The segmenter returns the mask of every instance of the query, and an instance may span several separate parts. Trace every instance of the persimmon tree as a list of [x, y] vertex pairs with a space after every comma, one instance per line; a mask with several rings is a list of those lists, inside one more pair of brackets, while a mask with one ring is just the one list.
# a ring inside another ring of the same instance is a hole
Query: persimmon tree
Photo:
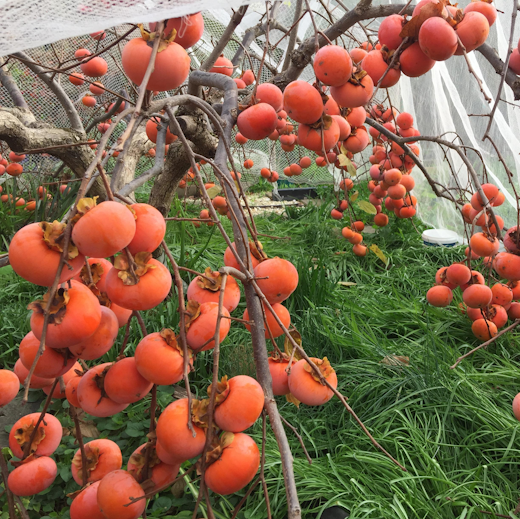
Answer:
[[[28, 414], [12, 426], [9, 444], [17, 460], [11, 473], [0, 456], [11, 517], [27, 516], [18, 497], [37, 494], [52, 485], [58, 469], [51, 456], [61, 441], [60, 421], [47, 412], [52, 398], [68, 398], [76, 427], [77, 451], [71, 466], [78, 488], [70, 510], [71, 517], [137, 518], [145, 513], [147, 501], [177, 481], [181, 464], [190, 460], [201, 477], [194, 518], [203, 499], [209, 517], [214, 517], [209, 491], [225, 495], [249, 488], [232, 516], [236, 516], [252, 491], [261, 484], [271, 518], [264, 473], [267, 422], [277, 442], [282, 464], [289, 519], [301, 517], [289, 443], [284, 426], [299, 434], [279, 413], [275, 395], [297, 404], [319, 406], [336, 397], [377, 447], [402, 470], [406, 468], [376, 441], [338, 390], [334, 359], [309, 358], [284, 304], [298, 286], [298, 270], [285, 258], [267, 258], [241, 180], [236, 149], [247, 151], [249, 141], [265, 140], [287, 152], [298, 146], [306, 155], [283, 169], [286, 177], [298, 176], [313, 163], [334, 169], [342, 176], [331, 218], [350, 221], [341, 231], [359, 257], [374, 253], [385, 262], [382, 250], [364, 247], [360, 211], [373, 216], [375, 226], [384, 227], [391, 218], [414, 218], [417, 207], [412, 169], [418, 168], [436, 195], [454, 203], [466, 223], [469, 246], [462, 262], [443, 268], [426, 298], [434, 306], [448, 306], [458, 285], [464, 290], [465, 309], [483, 346], [517, 325], [520, 271], [518, 224], [503, 237], [507, 252], [497, 254], [504, 222], [493, 210], [504, 202], [504, 194], [473, 167], [462, 139], [421, 135], [409, 113], [395, 110], [387, 90], [399, 82], [401, 76], [418, 77], [453, 56], [479, 51], [502, 77], [484, 138], [491, 140], [489, 133], [502, 88], [511, 88], [520, 99], [517, 55], [512, 49], [516, 12], [514, 8], [508, 56], [499, 57], [485, 42], [497, 11], [490, 2], [476, 1], [462, 10], [443, 1], [422, 0], [419, 4], [373, 6], [371, 0], [363, 0], [336, 20], [320, 31], [308, 0], [296, 4], [293, 26], [282, 29], [289, 43], [284, 61], [267, 82], [257, 82], [274, 47], [268, 30], [281, 29], [276, 15], [280, 2], [268, 3], [261, 22], [247, 31], [232, 59], [223, 56], [248, 7], [235, 11], [221, 38], [197, 70], [191, 70], [189, 50], [202, 36], [204, 25], [202, 14], [156, 22], [136, 36], [134, 26], [106, 47], [96, 32], [97, 50], [79, 49], [58, 64], [40, 63], [21, 51], [7, 57], [38, 76], [64, 109], [71, 127], [64, 130], [38, 120], [4, 63], [0, 77], [15, 106], [0, 109], [0, 138], [11, 151], [0, 167], [13, 178], [23, 174], [23, 156], [46, 152], [64, 163], [50, 174], [58, 179], [66, 167], [81, 182], [76, 198], [62, 221], [32, 223], [21, 228], [12, 239], [8, 255], [0, 261], [28, 281], [48, 290], [31, 305], [31, 331], [21, 342], [15, 371], [0, 370], [0, 406], [12, 401], [23, 383], [25, 400], [30, 388], [42, 388], [48, 396], [42, 413]], [[186, 294], [174, 254], [164, 241], [165, 223], [178, 185], [196, 184], [205, 207], [194, 224], [217, 226], [227, 244], [221, 269], [195, 272]], [[76, 408], [98, 417], [112, 416], [145, 397], [150, 399], [150, 424], [146, 442], [131, 455], [125, 472], [120, 448], [108, 439], [83, 443]], [[420, 159], [420, 141], [429, 141], [456, 152], [467, 169], [473, 191], [445, 186], [432, 177]], [[250, 332], [257, 378], [240, 375], [229, 379], [219, 371], [219, 352], [231, 326], [245, 326]], [[179, 329], [148, 333], [141, 315], [167, 299], [173, 286], [180, 316]], [[98, 94], [111, 95], [103, 113], [86, 123], [60, 82], [89, 87], [81, 102], [94, 107]], [[206, 399], [194, 399], [189, 387], [196, 355], [210, 356], [214, 368]], [[128, 79], [128, 89], [112, 92], [101, 83], [107, 70], [106, 53], [116, 45], [122, 46], [120, 67]], [[187, 394], [161, 410], [157, 408], [157, 386], [182, 382]], [[125, 356], [130, 319], [138, 320], [144, 335], [133, 356]], [[266, 43], [256, 71], [248, 68], [250, 43], [263, 34]], [[470, 265], [484, 257], [483, 267], [509, 281], [488, 287], [484, 276]], [[297, 44], [297, 29], [302, 16], [310, 16], [315, 35]], [[135, 203], [134, 192], [149, 180], [154, 180], [148, 203]], [[264, 442], [260, 448], [245, 431], [261, 418]], [[11, 201], [27, 212], [48, 201], [43, 186], [38, 201]], [[136, 177], [136, 162], [146, 153], [154, 156], [154, 166]], [[368, 175], [369, 200], [360, 200], [354, 189], [364, 173]], [[241, 317], [231, 316], [240, 301], [242, 289], [248, 310]], [[119, 348], [116, 363], [98, 363], [111, 348]], [[349, 30], [359, 23], [368, 39], [358, 43]], [[314, 83], [298, 79], [306, 66], [313, 64]], [[273, 183], [280, 175], [270, 167], [259, 173]], [[227, 235], [220, 217], [230, 218], [234, 236]], [[364, 26], [376, 18], [381, 21], [377, 35]], [[166, 254], [166, 265], [151, 256], [159, 248]], [[373, 150], [365, 164], [360, 155], [372, 142]], [[127, 327], [122, 345], [115, 341], [121, 327]], [[516, 189], [506, 162], [500, 157], [515, 194]], [[468, 60], [468, 79], [479, 80]], [[94, 126], [100, 131], [99, 140], [88, 139]], [[285, 335], [285, 351], [281, 351], [275, 339]], [[246, 158], [242, 168], [250, 169], [254, 161]], [[205, 176], [210, 169], [219, 186]], [[124, 130], [114, 137], [119, 124]]]

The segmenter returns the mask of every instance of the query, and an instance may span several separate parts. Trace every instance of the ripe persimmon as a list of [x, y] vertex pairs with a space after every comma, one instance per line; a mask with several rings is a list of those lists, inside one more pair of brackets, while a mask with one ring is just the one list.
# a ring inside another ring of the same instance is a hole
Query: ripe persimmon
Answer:
[[259, 103], [249, 107], [240, 113], [237, 119], [237, 126], [241, 134], [248, 139], [253, 140], [261, 140], [269, 136], [276, 128], [278, 120], [275, 109], [270, 104], [264, 103]]
[[464, 9], [464, 14], [475, 11], [483, 14], [486, 18], [490, 27], [495, 23], [497, 16], [497, 11], [494, 5], [485, 1], [478, 1], [469, 3]]
[[118, 323], [119, 328], [125, 326], [128, 322], [132, 314], [132, 309], [127, 309], [115, 304], [116, 303], [110, 302], [110, 308], [116, 316]]
[[447, 268], [446, 273], [446, 280], [450, 283], [458, 286], [463, 285], [467, 283], [471, 280], [471, 273], [470, 269], [466, 266], [458, 263], [454, 263]]
[[129, 404], [121, 404], [114, 401], [107, 396], [104, 390], [104, 377], [112, 363], [104, 363], [91, 368], [82, 376], [77, 388], [77, 399], [82, 409], [86, 412], [97, 417], [104, 417], [111, 416], [121, 411], [126, 408]]
[[477, 254], [482, 257], [487, 256], [491, 256], [498, 252], [499, 246], [499, 242], [497, 238], [484, 232], [480, 232], [472, 235], [470, 239], [470, 246], [473, 252]]
[[83, 85], [85, 82], [83, 74], [79, 73], [71, 73], [68, 77], [69, 81], [74, 85], [79, 86]]
[[[212, 271], [208, 268], [205, 273], [206, 277], [196, 276], [188, 286], [187, 295], [188, 300], [193, 300], [201, 304], [208, 302], [213, 302], [218, 303], [221, 291], [220, 289], [222, 278], [221, 274]], [[240, 301], [240, 288], [234, 277], [228, 276], [226, 282], [224, 294], [223, 306], [231, 313], [238, 305]]]
[[[205, 351], [213, 348], [215, 344], [213, 338], [215, 334], [218, 312], [219, 303], [210, 302], [200, 304], [198, 309], [200, 313], [195, 319], [190, 322], [186, 336], [188, 345], [192, 350], [196, 352], [200, 350]], [[230, 319], [221, 319], [219, 333], [220, 343], [224, 340], [228, 333], [230, 328]], [[229, 312], [223, 306], [222, 311], [222, 315], [229, 316]]]
[[151, 449], [151, 453], [147, 455], [149, 456], [148, 467], [151, 469], [148, 474], [149, 478], [154, 484], [156, 489], [163, 487], [176, 480], [181, 463], [168, 464], [161, 461], [156, 452], [156, 446], [150, 443], [145, 443], [137, 448], [132, 454], [129, 459], [127, 467], [128, 472], [134, 476], [140, 483], [147, 479], [146, 475], [143, 470], [146, 460], [146, 449]]
[[[146, 86], [146, 90], [159, 91], [165, 91], [174, 89], [180, 86], [186, 79], [189, 73], [191, 60], [185, 49], [175, 42], [168, 43], [166, 48], [157, 54], [155, 60], [155, 66]], [[152, 54], [152, 48], [144, 38], [139, 37], [131, 40], [125, 45], [121, 54], [121, 63], [124, 70], [130, 79], [137, 85], [141, 85]]]
[[100, 77], [106, 74], [108, 67], [107, 63], [102, 57], [96, 56], [98, 57], [91, 58], [84, 62], [80, 64], [80, 68], [85, 75], [91, 77]]
[[469, 11], [464, 14], [463, 19], [456, 25], [455, 29], [458, 37], [463, 45], [459, 44], [455, 53], [457, 55], [463, 55], [463, 50], [462, 45], [465, 47], [466, 52], [470, 52], [481, 46], [486, 40], [489, 34], [490, 27], [486, 16], [478, 11]]
[[444, 307], [448, 306], [451, 302], [453, 298], [453, 294], [451, 289], [447, 286], [443, 285], [436, 285], [428, 290], [426, 297], [429, 304], [436, 307]]
[[[53, 379], [62, 375], [71, 369], [76, 360], [75, 356], [66, 348], [62, 350], [50, 348], [45, 348], [38, 360], [34, 372], [35, 375], [45, 378]], [[30, 369], [40, 345], [40, 340], [36, 339], [33, 332], [29, 332], [20, 343], [19, 348], [19, 352], [20, 358], [25, 368]]]
[[[141, 265], [138, 265], [140, 271], [145, 271], [141, 276], [137, 270], [139, 281], [137, 284], [127, 284], [121, 279], [120, 275], [126, 272], [126, 280], [131, 282], [132, 275], [128, 269], [128, 263], [118, 265], [118, 258], [116, 258], [115, 268], [111, 270], [107, 276], [106, 282], [107, 294], [112, 302], [124, 308], [135, 310], [148, 310], [155, 307], [165, 299], [168, 294], [171, 287], [172, 278], [168, 269], [160, 262], [154, 259], [149, 255], [142, 258]], [[122, 255], [120, 261], [124, 262]], [[117, 268], [119, 265], [121, 269]]]
[[[107, 474], [122, 467], [122, 454], [118, 445], [110, 439], [97, 439], [89, 442], [84, 445], [86, 461], [86, 481], [90, 483], [101, 480]], [[77, 484], [82, 485], [83, 470], [81, 449], [77, 449], [72, 461], [71, 468], [72, 475]]]
[[466, 304], [468, 306], [472, 308], [484, 308], [491, 304], [493, 296], [492, 290], [486, 285], [474, 284], [469, 286], [464, 290], [463, 295], [463, 300]]
[[[28, 452], [37, 456], [51, 456], [59, 445], [62, 438], [62, 426], [58, 419], [53, 415], [46, 413], [38, 425], [38, 430], [33, 439]], [[31, 413], [20, 418], [13, 426], [9, 434], [9, 447], [15, 456], [21, 459], [27, 446], [31, 439], [31, 437], [41, 413]]]
[[[57, 222], [52, 223], [42, 222], [30, 224], [21, 228], [14, 236], [9, 247], [9, 261], [14, 271], [24, 279], [34, 284], [44, 286], [51, 286], [54, 282], [63, 248], [61, 244], [62, 236], [66, 226]], [[80, 271], [84, 263], [84, 256], [78, 252], [75, 247], [69, 247], [68, 262], [72, 269], [64, 267], [60, 276], [60, 284], [70, 279]]]
[[102, 513], [97, 501], [97, 493], [100, 481], [96, 481], [81, 491], [74, 499], [70, 507], [69, 514], [70, 512], [70, 519], [105, 519], [105, 517]]
[[132, 475], [126, 471], [122, 470], [114, 470], [102, 478], [98, 487], [97, 498], [97, 502], [102, 512], [106, 519], [136, 519], [141, 516], [146, 506], [146, 499], [142, 499], [132, 502], [129, 498], [139, 498], [144, 496], [145, 492]]
[[500, 283], [495, 283], [491, 288], [493, 296], [492, 303], [506, 307], [513, 301], [513, 293], [511, 289], [508, 285]]
[[[53, 383], [53, 379], [40, 377], [33, 374], [31, 378], [30, 385], [31, 389], [41, 389]], [[29, 371], [22, 363], [21, 359], [18, 359], [16, 362], [13, 370], [19, 380], [20, 384], [24, 384]]]
[[[174, 41], [186, 49], [196, 44], [200, 39], [204, 31], [204, 20], [202, 15], [200, 12], [176, 18], [170, 18], [167, 22], [163, 34], [167, 37], [169, 37], [174, 29], [176, 30], [176, 35]], [[155, 31], [156, 27], [156, 23], [149, 23], [150, 30]]]
[[308, 83], [302, 80], [297, 80], [290, 83], [285, 89], [283, 95], [284, 109], [289, 117], [298, 123], [311, 124], [315, 123], [321, 117], [323, 110], [323, 104], [321, 96], [317, 89]]
[[214, 412], [214, 417], [216, 425], [222, 430], [236, 433], [244, 431], [253, 425], [259, 417], [262, 411], [264, 404], [264, 394], [262, 388], [258, 382], [251, 377], [244, 375], [239, 375], [227, 380], [227, 377], [222, 381], [216, 401], [217, 405]]
[[336, 87], [331, 87], [330, 90], [332, 96], [339, 106], [348, 108], [352, 108], [364, 106], [368, 102], [372, 95], [374, 87], [374, 83], [369, 75], [366, 75], [359, 80], [352, 81], [352, 79], [343, 85]]
[[206, 438], [204, 430], [193, 423], [194, 436], [187, 427], [188, 413], [188, 399], [184, 398], [175, 401], [166, 407], [159, 417], [156, 430], [158, 443], [160, 443], [165, 452], [175, 459], [181, 462], [185, 461], [201, 454], [203, 450]]
[[435, 61], [445, 61], [455, 54], [458, 46], [457, 34], [447, 21], [440, 17], [430, 17], [421, 26], [419, 31], [418, 42], [422, 51], [431, 59]]
[[104, 390], [109, 398], [118, 403], [133, 403], [138, 401], [145, 397], [152, 388], [153, 384], [143, 377], [136, 368], [136, 362], [134, 357], [127, 357], [118, 361], [113, 365], [105, 376], [104, 385]]
[[233, 66], [232, 61], [222, 55], [218, 57], [213, 66], [208, 72], [215, 73], [219, 73], [231, 77], [233, 73]]
[[258, 470], [260, 462], [260, 455], [258, 447], [253, 439], [245, 433], [223, 433], [220, 439], [220, 443], [211, 454], [219, 457], [205, 469], [206, 471], [204, 476], [206, 485], [214, 492], [223, 495], [227, 495], [237, 492], [246, 486], [254, 477]]
[[402, 43], [403, 39], [400, 35], [403, 27], [404, 19], [401, 15], [393, 14], [383, 19], [378, 30], [378, 37], [381, 44], [386, 46], [391, 50], [396, 50]]
[[78, 206], [83, 205], [80, 209], [82, 216], [74, 225], [71, 237], [81, 253], [87, 256], [101, 258], [112, 256], [127, 246], [132, 240], [136, 232], [136, 225], [134, 215], [125, 205], [112, 201], [106, 201], [96, 205], [84, 203]]
[[[269, 369], [271, 374], [272, 380], [272, 389], [274, 395], [285, 395], [290, 392], [288, 382], [288, 377], [287, 370], [289, 366], [289, 361], [281, 358], [277, 358], [269, 357], [268, 359], [269, 365]], [[290, 365], [294, 364], [294, 362]]]
[[159, 247], [164, 237], [166, 229], [166, 223], [161, 213], [151, 205], [143, 203], [137, 203], [130, 206], [135, 213], [136, 221], [136, 226], [135, 233], [131, 241], [128, 245], [131, 254], [135, 254], [143, 251], [152, 252]]
[[356, 256], [363, 257], [367, 255], [368, 253], [368, 248], [362, 244], [358, 243], [353, 245], [353, 252]]
[[16, 374], [12, 371], [5, 369], [0, 369], [0, 408], [6, 405], [14, 399], [17, 395], [20, 388], [20, 382]]
[[[156, 144], [157, 140], [158, 129], [159, 119], [151, 118], [147, 123], [145, 127], [145, 131], [147, 136], [150, 141]], [[167, 126], [165, 140], [165, 144], [170, 144], [177, 140], [177, 136], [172, 133]], [[164, 121], [162, 124], [166, 124]]]
[[[322, 384], [318, 376], [306, 360], [301, 359], [292, 366], [288, 379], [289, 388], [292, 395], [304, 404], [313, 406], [317, 405], [321, 405], [329, 401], [332, 397], [334, 393], [328, 386]], [[323, 376], [333, 388], [337, 388], [337, 377], [326, 356], [324, 359], [310, 358], [318, 367]]]
[[[106, 277], [109, 270], [113, 267], [111, 262], [103, 258], [96, 258], [92, 257], [88, 259], [92, 279], [97, 289], [101, 292], [106, 292]], [[87, 271], [86, 266], [83, 266], [79, 272], [72, 279], [82, 283], [88, 286], [90, 282], [90, 278]]]
[[100, 323], [95, 332], [85, 339], [69, 347], [72, 354], [84, 360], [94, 360], [100, 358], [111, 349], [117, 337], [119, 329], [119, 324], [116, 316], [110, 308], [101, 305], [101, 318]]
[[77, 398], [77, 388], [82, 377], [78, 376], [70, 379], [67, 383], [65, 389], [65, 396], [69, 404], [77, 408], [81, 407]]
[[29, 496], [37, 494], [47, 489], [54, 481], [57, 475], [57, 466], [54, 460], [46, 456], [42, 456], [19, 466], [8, 475], [8, 486], [10, 491], [17, 496]]
[[[45, 340], [46, 346], [60, 349], [69, 347], [93, 335], [100, 325], [102, 313], [98, 299], [87, 287], [75, 281], [71, 281], [71, 288], [65, 289], [59, 288], [54, 298], [54, 305], [55, 313], [51, 314]], [[31, 329], [37, 339], [41, 339], [44, 321], [44, 310], [47, 303], [44, 295], [44, 299], [33, 302], [29, 307], [33, 310], [30, 320]]]
[[342, 47], [337, 45], [328, 45], [321, 48], [315, 55], [313, 64], [314, 72], [318, 80], [326, 85], [333, 86], [341, 86], [349, 80], [352, 74], [353, 67], [351, 58], [347, 51]]
[[493, 266], [496, 272], [503, 278], [513, 281], [520, 280], [520, 256], [515, 255], [507, 252], [499, 252], [495, 257], [493, 261]]
[[389, 219], [387, 215], [383, 213], [379, 213], [374, 216], [374, 224], [378, 226], [379, 227], [383, 227], [389, 224]]
[[[272, 311], [268, 308], [264, 306], [265, 314], [264, 324], [265, 332], [265, 338], [268, 339], [272, 336], [274, 339], [284, 334], [282, 327], [278, 323]], [[271, 305], [275, 314], [282, 322], [285, 328], [289, 328], [291, 320], [289, 311], [280, 303], [276, 303]], [[246, 309], [243, 315], [243, 319], [247, 321], [249, 320], [249, 311]], [[251, 327], [249, 324], [245, 324], [246, 328], [251, 332]]]
[[471, 328], [474, 335], [482, 342], [484, 342], [496, 336], [498, 332], [497, 327], [493, 322], [485, 319], [478, 319], [474, 321]]
[[[155, 332], [147, 335], [140, 341], [135, 351], [135, 366], [139, 374], [149, 382], [160, 385], [170, 385], [179, 382], [183, 376], [183, 370], [184, 358], [181, 345], [178, 343], [173, 331], [169, 329], [165, 329], [160, 332]], [[188, 372], [191, 370], [192, 362], [191, 357], [188, 361]]]
[[281, 90], [275, 85], [271, 83], [262, 83], [258, 84], [256, 92], [256, 98], [257, 102], [262, 103], [266, 103], [270, 105], [278, 112], [283, 109], [283, 94]]
[[[292, 263], [282, 258], [276, 257], [261, 262], [254, 270], [254, 274], [257, 279], [257, 283], [260, 289], [271, 304], [280, 303], [287, 299], [294, 291], [298, 284], [298, 272]], [[267, 279], [260, 279], [265, 277]]]

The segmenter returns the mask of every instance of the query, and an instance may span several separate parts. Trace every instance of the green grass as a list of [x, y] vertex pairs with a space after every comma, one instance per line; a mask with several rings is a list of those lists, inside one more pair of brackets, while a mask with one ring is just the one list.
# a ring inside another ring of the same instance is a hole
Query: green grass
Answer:
[[[478, 344], [471, 334], [469, 321], [459, 312], [460, 292], [448, 309], [437, 309], [426, 305], [425, 296], [438, 268], [462, 258], [462, 249], [425, 248], [412, 224], [391, 218], [391, 225], [365, 238], [368, 244], [376, 243], [389, 259], [388, 268], [373, 254], [361, 259], [352, 254], [351, 245], [340, 237], [341, 223], [329, 219], [330, 203], [256, 219], [259, 232], [292, 239], [282, 240], [261, 239], [268, 256], [278, 255], [292, 261], [299, 270], [299, 286], [287, 302], [295, 326], [302, 334], [304, 348], [311, 356], [328, 357], [338, 373], [339, 388], [349, 399], [349, 403], [375, 437], [408, 471], [403, 472], [373, 446], [336, 398], [321, 407], [293, 406], [278, 396], [281, 414], [300, 431], [313, 462], [309, 465], [296, 438], [287, 430], [294, 455], [298, 490], [304, 518], [317, 518], [325, 507], [340, 503], [351, 512], [351, 519], [433, 519], [462, 519], [488, 517], [479, 510], [507, 515], [516, 507], [519, 495], [520, 425], [512, 416], [511, 401], [520, 388], [518, 334], [509, 334], [464, 362], [455, 371], [448, 368], [459, 356]], [[2, 363], [11, 368], [17, 357], [16, 346], [29, 329], [27, 303], [42, 292], [5, 270], [0, 272], [0, 334]], [[212, 228], [169, 222], [166, 239], [178, 261], [197, 270], [221, 266], [225, 240]], [[102, 435], [116, 440], [126, 457], [145, 440], [148, 398], [114, 417], [95, 420]], [[31, 517], [68, 517], [63, 494], [76, 490], [68, 465], [75, 448], [70, 437], [65, 438], [55, 456], [64, 467], [49, 492], [28, 501]], [[249, 334], [239, 323], [234, 323], [222, 347], [221, 374], [254, 374]], [[274, 437], [269, 433], [266, 445], [266, 474], [274, 519], [286, 518], [286, 505], [280, 461]], [[166, 492], [148, 506], [148, 517], [178, 518], [191, 517], [194, 502], [189, 485], [181, 498]], [[178, 325], [175, 297], [144, 315], [148, 332]], [[203, 395], [211, 374], [211, 355], [203, 354], [197, 357], [191, 390]], [[239, 516], [243, 519], [266, 519], [262, 492], [254, 492]], [[229, 518], [240, 496], [213, 497], [218, 518]], [[387, 355], [409, 356], [409, 366], [389, 366], [381, 362]], [[171, 401], [172, 387], [160, 387], [158, 404], [163, 407]], [[68, 427], [67, 405], [57, 401], [52, 407]], [[134, 323], [127, 353], [131, 353], [142, 336]], [[176, 204], [171, 213], [197, 214], [199, 209]], [[250, 433], [260, 442], [262, 428], [257, 423]], [[243, 301], [233, 315], [241, 316], [245, 308]], [[109, 352], [104, 360], [113, 360], [116, 354]], [[346, 287], [338, 282], [356, 283]], [[192, 276], [182, 275], [188, 283]]]

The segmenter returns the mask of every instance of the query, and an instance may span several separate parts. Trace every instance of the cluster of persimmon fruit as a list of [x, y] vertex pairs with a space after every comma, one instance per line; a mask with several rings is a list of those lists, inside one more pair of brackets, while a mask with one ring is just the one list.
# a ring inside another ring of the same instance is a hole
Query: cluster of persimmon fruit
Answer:
[[[132, 357], [121, 351], [115, 362], [85, 364], [91, 361], [97, 361], [115, 345], [119, 329], [127, 324], [133, 312], [150, 310], [160, 304], [170, 293], [172, 277], [168, 268], [150, 254], [163, 243], [166, 227], [164, 217], [152, 206], [142, 203], [127, 205], [112, 201], [97, 203], [95, 198], [83, 198], [77, 202], [69, 244], [65, 236], [66, 224], [55, 221], [28, 224], [15, 234], [9, 248], [9, 261], [15, 272], [27, 281], [43, 287], [52, 287], [66, 246], [66, 254], [57, 289], [51, 301], [49, 292], [29, 305], [31, 330], [19, 344], [19, 358], [13, 370], [0, 370], [0, 407], [14, 399], [37, 357], [29, 387], [42, 390], [53, 399], [66, 398], [71, 405], [95, 417], [112, 416], [145, 397], [155, 385], [172, 385], [182, 380], [186, 350], [188, 371], [192, 371], [195, 355], [214, 348], [220, 311], [219, 341], [224, 341], [230, 329], [230, 315], [239, 305], [241, 294], [237, 280], [228, 276], [223, 295], [223, 307], [218, 309], [223, 275], [208, 268], [192, 280], [187, 290], [185, 351], [176, 333], [168, 328], [146, 335], [138, 344]], [[174, 401], [163, 410], [157, 421], [155, 436], [132, 453], [124, 471], [122, 454], [116, 443], [107, 439], [94, 440], [84, 445], [85, 461], [79, 449], [72, 462], [72, 475], [79, 485], [88, 484], [74, 494], [70, 511], [71, 519], [128, 519], [140, 517], [145, 507], [147, 497], [176, 480], [181, 464], [203, 454], [209, 424], [208, 399], [194, 401], [190, 410], [187, 397]], [[213, 440], [206, 456], [204, 478], [209, 488], [219, 494], [235, 493], [249, 483], [258, 470], [260, 457], [256, 443], [245, 431], [257, 421], [264, 407], [264, 391], [253, 377], [239, 375], [230, 379], [223, 377], [215, 391], [215, 408], [213, 416]], [[14, 423], [8, 443], [17, 460], [8, 478], [9, 490], [20, 497], [41, 493], [52, 484], [57, 474], [57, 465], [51, 456], [61, 441], [62, 429], [59, 420], [51, 414], [31, 413]], [[321, 405], [330, 399], [337, 384], [336, 374], [327, 359], [313, 359], [319, 374], [304, 360], [279, 352], [268, 359], [275, 393], [309, 405]], [[298, 273], [293, 264], [282, 258], [268, 258], [262, 250], [252, 246], [254, 274], [268, 304], [264, 304], [266, 336], [273, 339], [285, 333], [276, 318], [288, 329], [291, 316], [283, 303], [298, 286]], [[240, 267], [230, 247], [224, 253], [224, 265]], [[242, 318], [249, 331], [252, 324], [246, 310]], [[49, 320], [46, 328], [44, 311], [49, 304]], [[42, 338], [45, 348], [37, 359]], [[189, 413], [194, 433], [188, 427]], [[56, 383], [59, 376], [64, 387]]]
[[[472, 332], [482, 342], [490, 340], [497, 335], [499, 329], [504, 327], [509, 319], [515, 320], [520, 318], [520, 237], [516, 226], [509, 229], [502, 239], [506, 252], [498, 252], [500, 243], [497, 237], [497, 230], [478, 190], [472, 195], [470, 203], [465, 204], [461, 210], [464, 221], [473, 228], [480, 225], [481, 230], [472, 233], [466, 252], [466, 258], [463, 262], [440, 268], [435, 277], [436, 284], [427, 293], [427, 301], [432, 305], [438, 307], [448, 306], [453, 298], [453, 290], [460, 286], [463, 302], [461, 306], [463, 312], [472, 320]], [[498, 207], [504, 202], [505, 196], [495, 185], [488, 183], [482, 185], [482, 190], [491, 207]], [[483, 266], [489, 270], [488, 280], [480, 271], [470, 269], [466, 264], [483, 258]], [[505, 222], [500, 216], [495, 215], [496, 222], [502, 231]], [[491, 279], [496, 280], [492, 274], [492, 269], [504, 282], [489, 283]]]

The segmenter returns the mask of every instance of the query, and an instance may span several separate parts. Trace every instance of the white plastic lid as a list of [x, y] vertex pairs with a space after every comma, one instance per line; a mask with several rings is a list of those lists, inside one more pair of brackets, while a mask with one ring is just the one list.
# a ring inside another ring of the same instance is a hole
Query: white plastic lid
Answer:
[[456, 232], [444, 229], [427, 229], [422, 234], [422, 238], [424, 242], [439, 244], [449, 244], [458, 243], [462, 241], [462, 239]]

